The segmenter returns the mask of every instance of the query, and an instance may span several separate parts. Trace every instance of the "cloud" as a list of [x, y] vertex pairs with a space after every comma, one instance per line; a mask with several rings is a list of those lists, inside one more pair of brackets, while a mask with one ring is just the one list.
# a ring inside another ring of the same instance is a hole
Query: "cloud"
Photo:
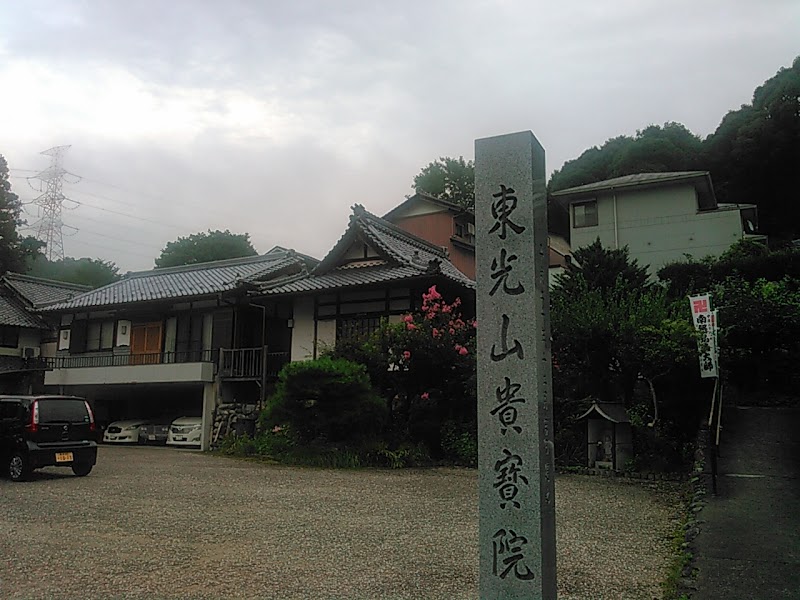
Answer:
[[[88, 178], [69, 189], [86, 204], [64, 216], [82, 230], [64, 242], [68, 252], [92, 252], [128, 268], [147, 268], [167, 240], [211, 228], [250, 232], [260, 251], [279, 243], [321, 256], [345, 229], [350, 205], [359, 201], [378, 214], [401, 202], [419, 168], [441, 155], [472, 157], [474, 138], [531, 128], [546, 148], [549, 172], [608, 138], [667, 121], [681, 121], [701, 136], [712, 132], [726, 112], [750, 100], [753, 89], [794, 58], [800, 5], [792, 0], [775, 0], [767, 5], [739, 0], [658, 4], [634, 1], [545, 3], [516, 0], [409, 1], [391, 4], [355, 0], [286, 2], [191, 0], [121, 2], [53, 0], [31, 3], [17, 0], [0, 7], [0, 77], [6, 90], [0, 97], [4, 153], [12, 168], [41, 168], [47, 161], [36, 153], [56, 144], [71, 144], [68, 167]], [[116, 214], [112, 210], [161, 219], [158, 224]]]

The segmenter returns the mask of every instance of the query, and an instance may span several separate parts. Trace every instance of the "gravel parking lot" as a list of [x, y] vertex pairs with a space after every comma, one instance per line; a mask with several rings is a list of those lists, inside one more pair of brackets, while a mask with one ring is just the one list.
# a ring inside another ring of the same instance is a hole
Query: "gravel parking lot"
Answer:
[[[340, 471], [294, 468], [241, 461], [170, 448], [102, 446], [95, 470], [86, 478], [73, 477], [69, 470], [51, 468], [36, 472], [31, 482], [15, 484], [0, 479], [0, 599], [208, 598], [457, 600], [477, 598], [477, 476], [475, 471], [457, 469]], [[659, 583], [668, 569], [669, 537], [678, 505], [675, 489], [663, 485], [656, 491], [640, 484], [582, 476], [561, 476], [556, 480], [559, 598], [590, 600], [651, 599], [660, 597]]]

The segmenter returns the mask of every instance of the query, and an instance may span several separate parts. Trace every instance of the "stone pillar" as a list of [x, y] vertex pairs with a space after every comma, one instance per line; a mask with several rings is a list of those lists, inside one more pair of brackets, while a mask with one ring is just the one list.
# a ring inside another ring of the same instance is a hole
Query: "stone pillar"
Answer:
[[214, 413], [217, 402], [217, 394], [218, 386], [216, 381], [211, 382], [206, 382], [203, 387], [202, 429], [201, 444], [201, 450], [205, 451], [209, 450], [211, 445], [212, 431], [214, 420]]
[[555, 503], [552, 428], [552, 399], [549, 309], [547, 224], [544, 150], [530, 131], [475, 140], [475, 189], [478, 335], [477, 340], [478, 392], [480, 600], [556, 599]]

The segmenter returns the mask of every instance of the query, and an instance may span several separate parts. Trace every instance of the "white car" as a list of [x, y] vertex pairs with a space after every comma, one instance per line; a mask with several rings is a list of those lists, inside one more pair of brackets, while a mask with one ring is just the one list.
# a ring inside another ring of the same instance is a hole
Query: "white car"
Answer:
[[168, 445], [181, 446], [200, 446], [202, 433], [202, 417], [185, 416], [175, 419], [170, 426], [166, 444]]
[[124, 444], [131, 443], [138, 444], [139, 440], [139, 431], [142, 426], [149, 422], [144, 419], [136, 420], [124, 420], [112, 422], [105, 430], [103, 437], [103, 443], [119, 443]]

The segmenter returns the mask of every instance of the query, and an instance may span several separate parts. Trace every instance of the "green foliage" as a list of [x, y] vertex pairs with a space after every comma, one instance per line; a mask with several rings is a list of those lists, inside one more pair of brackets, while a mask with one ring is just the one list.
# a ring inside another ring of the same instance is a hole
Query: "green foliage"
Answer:
[[731, 277], [714, 288], [715, 305], [719, 307], [719, 315], [721, 346], [721, 361], [730, 379], [746, 390], [769, 388], [786, 391], [796, 391], [800, 385], [800, 371], [796, 368], [800, 357], [800, 279], [786, 277], [779, 281], [768, 281], [763, 278], [750, 283], [741, 278]]
[[[572, 269], [558, 280], [551, 294], [551, 318], [554, 364], [554, 409], [556, 457], [561, 465], [581, 464], [585, 459], [585, 426], [574, 419], [588, 408], [592, 399], [611, 401], [623, 400], [632, 415], [638, 415], [639, 424], [659, 427], [655, 430], [645, 426], [646, 440], [657, 431], [665, 439], [658, 442], [665, 448], [681, 448], [696, 426], [697, 408], [688, 407], [683, 399], [695, 397], [679, 388], [683, 382], [699, 382], [698, 370], [690, 371], [689, 366], [697, 364], [696, 336], [684, 303], [671, 300], [663, 288], [646, 284], [646, 271], [628, 258], [626, 251], [608, 251], [595, 241], [589, 249], [579, 249], [575, 255], [584, 255], [583, 269]], [[649, 452], [651, 446], [639, 445], [642, 461], [666, 460], [672, 466], [682, 463], [683, 458], [680, 452], [658, 454]], [[641, 382], [646, 382], [644, 394], [636, 392], [642, 388]]]
[[249, 234], [234, 234], [229, 231], [206, 231], [179, 238], [167, 244], [155, 262], [155, 267], [168, 267], [194, 264], [220, 260], [250, 256], [255, 256], [257, 252], [250, 241]]
[[762, 244], [747, 240], [741, 240], [735, 244], [719, 258], [707, 257], [699, 261], [689, 258], [685, 261], [670, 263], [659, 270], [658, 277], [667, 284], [670, 296], [677, 298], [682, 298], [690, 294], [706, 292], [731, 277], [740, 278], [745, 281], [754, 282], [759, 279], [770, 281], [779, 281], [786, 277], [800, 279], [800, 249], [788, 248], [772, 251]]
[[554, 289], [565, 295], [573, 295], [581, 291], [585, 287], [590, 290], [597, 290], [605, 294], [620, 283], [627, 289], [634, 290], [648, 288], [648, 279], [647, 266], [639, 266], [637, 260], [630, 258], [627, 245], [620, 249], [611, 249], [603, 247], [599, 238], [589, 245], [575, 250], [573, 255], [577, 264], [568, 264], [566, 271], [558, 276]]
[[445, 454], [441, 438], [443, 423], [450, 421], [465, 425], [476, 421], [476, 377], [474, 320], [464, 317], [460, 311], [461, 300], [457, 298], [449, 305], [433, 285], [423, 297], [421, 313], [404, 315], [402, 322], [394, 324], [385, 324], [377, 334], [366, 343], [358, 345], [340, 345], [335, 351], [335, 355], [365, 362], [368, 366], [371, 380], [385, 398], [390, 412], [391, 428], [394, 439], [425, 443], [432, 455], [440, 457]]
[[373, 391], [365, 367], [347, 360], [323, 357], [318, 360], [288, 363], [280, 372], [276, 392], [270, 397], [260, 420], [263, 429], [272, 429], [288, 425], [298, 441], [305, 443], [331, 443], [346, 442], [373, 437], [382, 430], [385, 420], [385, 405]]
[[475, 201], [474, 182], [474, 164], [472, 160], [466, 161], [461, 155], [458, 159], [447, 157], [442, 157], [423, 168], [419, 174], [414, 177], [413, 187], [417, 193], [422, 193], [460, 205], [466, 209], [473, 210]]
[[718, 199], [722, 202], [745, 203], [754, 202], [758, 204], [760, 226], [773, 238], [792, 239], [800, 234], [800, 204], [792, 200], [800, 186], [800, 99], [800, 57], [796, 57], [790, 68], [782, 68], [754, 92], [752, 102], [726, 115], [713, 135], [705, 141], [706, 163], [712, 172]]
[[9, 271], [23, 273], [26, 269], [26, 260], [36, 256], [45, 244], [31, 237], [19, 237], [18, 228], [26, 223], [21, 217], [22, 211], [22, 206], [17, 195], [11, 189], [11, 184], [9, 180], [8, 168], [5, 158], [0, 154], [0, 275]]
[[84, 285], [95, 288], [111, 283], [119, 279], [119, 268], [112, 262], [89, 258], [82, 258], [78, 259], [67, 257], [63, 260], [51, 261], [40, 255], [30, 262], [29, 275], [54, 280]]
[[478, 454], [477, 427], [477, 423], [463, 424], [452, 421], [448, 421], [443, 424], [441, 432], [441, 441], [442, 447], [445, 457], [460, 465], [471, 467], [477, 467]]
[[702, 141], [680, 123], [670, 122], [661, 126], [651, 125], [637, 132], [634, 137], [622, 136], [610, 139], [599, 148], [595, 147], [588, 149], [576, 159], [566, 162], [561, 169], [554, 171], [550, 179], [549, 190], [554, 191], [636, 173], [695, 170], [702, 167]]

